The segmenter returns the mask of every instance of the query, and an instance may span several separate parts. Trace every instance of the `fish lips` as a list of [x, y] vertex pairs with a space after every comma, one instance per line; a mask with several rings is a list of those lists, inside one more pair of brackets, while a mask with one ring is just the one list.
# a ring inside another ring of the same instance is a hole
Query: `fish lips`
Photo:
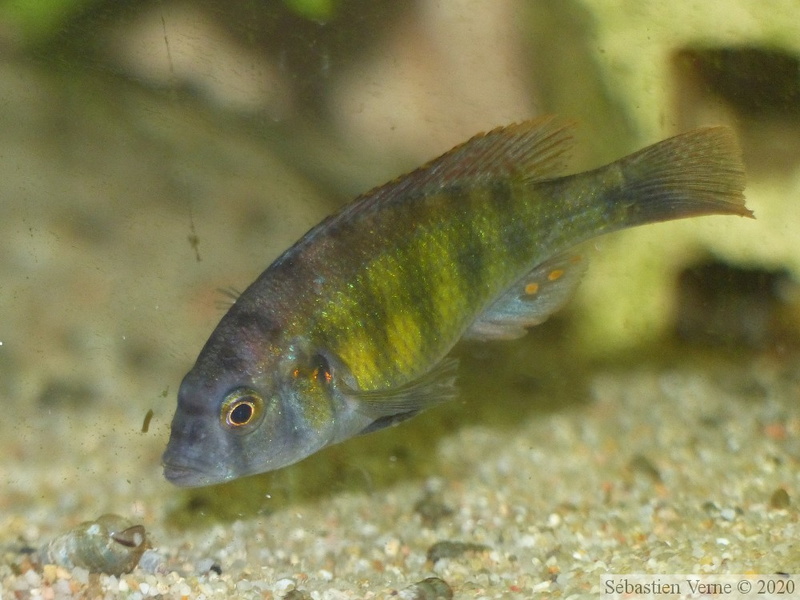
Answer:
[[219, 465], [187, 457], [185, 449], [171, 439], [162, 457], [162, 462], [164, 477], [170, 482], [180, 487], [199, 487], [221, 483], [234, 478], [236, 474], [232, 472], [221, 470]]
[[171, 462], [167, 452], [165, 452], [164, 457], [162, 461], [164, 477], [171, 483], [180, 487], [199, 487], [221, 482], [215, 478], [212, 478], [190, 466], [174, 462]]

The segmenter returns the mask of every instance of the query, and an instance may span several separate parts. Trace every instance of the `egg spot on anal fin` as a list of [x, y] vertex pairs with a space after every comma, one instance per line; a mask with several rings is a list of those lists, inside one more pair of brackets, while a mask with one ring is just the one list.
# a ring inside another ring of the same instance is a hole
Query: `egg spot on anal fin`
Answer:
[[540, 324], [567, 302], [582, 278], [587, 263], [580, 254], [571, 252], [558, 255], [541, 263], [515, 283], [496, 300], [475, 320], [464, 335], [465, 339], [487, 340], [492, 339], [513, 339], [523, 336], [527, 328]]

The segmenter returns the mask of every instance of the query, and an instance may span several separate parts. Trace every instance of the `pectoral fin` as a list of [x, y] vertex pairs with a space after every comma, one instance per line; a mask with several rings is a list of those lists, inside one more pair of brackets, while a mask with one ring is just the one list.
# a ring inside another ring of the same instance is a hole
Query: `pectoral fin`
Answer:
[[517, 282], [476, 319], [464, 335], [464, 339], [483, 340], [513, 339], [521, 337], [526, 333], [526, 328], [542, 323], [567, 302], [579, 283], [586, 269], [587, 261], [579, 254], [569, 253], [559, 255], [542, 263]]
[[456, 359], [446, 358], [433, 369], [421, 377], [404, 385], [392, 389], [372, 391], [353, 391], [348, 393], [348, 397], [356, 403], [358, 412], [371, 418], [373, 422], [362, 430], [360, 434], [369, 433], [397, 423], [413, 416], [423, 410], [450, 400], [456, 395], [455, 379], [458, 363]]

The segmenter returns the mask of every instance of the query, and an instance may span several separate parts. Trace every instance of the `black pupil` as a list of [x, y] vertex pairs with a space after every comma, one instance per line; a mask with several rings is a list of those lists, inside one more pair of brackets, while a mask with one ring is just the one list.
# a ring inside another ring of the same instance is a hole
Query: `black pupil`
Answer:
[[242, 425], [247, 423], [252, 418], [253, 412], [253, 406], [247, 402], [241, 402], [230, 412], [230, 422], [234, 425]]

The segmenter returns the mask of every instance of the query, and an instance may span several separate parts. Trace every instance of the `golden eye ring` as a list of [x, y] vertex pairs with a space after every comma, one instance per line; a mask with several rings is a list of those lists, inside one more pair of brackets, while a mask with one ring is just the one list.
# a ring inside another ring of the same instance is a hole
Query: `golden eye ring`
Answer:
[[229, 430], [244, 433], [252, 430], [260, 421], [264, 411], [264, 402], [261, 396], [252, 389], [240, 388], [229, 393], [225, 398], [221, 406], [220, 417], [221, 424]]

